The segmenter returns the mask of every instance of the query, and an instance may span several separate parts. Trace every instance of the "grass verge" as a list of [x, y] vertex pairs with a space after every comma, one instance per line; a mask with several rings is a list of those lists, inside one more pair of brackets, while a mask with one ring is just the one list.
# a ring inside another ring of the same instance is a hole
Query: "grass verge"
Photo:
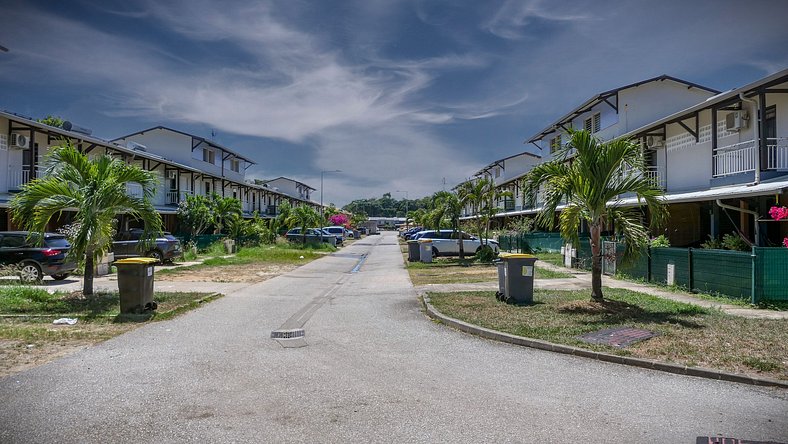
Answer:
[[[497, 266], [493, 264], [476, 262], [474, 258], [466, 259], [464, 263], [457, 258], [441, 258], [435, 259], [432, 263], [408, 262], [406, 257], [406, 266], [413, 285], [464, 283], [490, 282], [497, 281]], [[535, 268], [535, 279], [549, 279], [572, 278], [571, 274], [563, 272], [548, 270], [540, 268]]]
[[244, 248], [234, 255], [222, 255], [209, 256], [200, 264], [169, 269], [165, 268], [155, 270], [157, 274], [181, 274], [187, 271], [196, 270], [207, 267], [243, 265], [260, 264], [302, 264], [316, 259], [336, 250], [336, 248], [326, 245], [318, 247], [307, 246], [303, 247], [295, 244], [277, 244], [257, 247], [250, 247]]
[[[535, 304], [527, 306], [515, 306], [497, 302], [493, 292], [429, 293], [433, 306], [446, 315], [476, 325], [521, 336], [621, 355], [652, 359], [689, 366], [697, 366], [788, 380], [788, 321], [753, 319], [730, 316], [718, 311], [663, 299], [627, 290], [606, 288], [605, 295], [609, 300], [602, 304], [589, 302], [589, 291], [535, 290]], [[624, 326], [639, 328], [657, 332], [659, 336], [623, 349], [603, 345], [587, 344], [576, 337], [597, 330]]]
[[[158, 309], [155, 313], [140, 315], [119, 315], [119, 297], [117, 293], [99, 293], [90, 298], [83, 298], [77, 293], [48, 293], [45, 289], [27, 286], [0, 286], [0, 376], [17, 372], [49, 361], [79, 348], [98, 343], [136, 328], [148, 321], [158, 321], [172, 318], [221, 296], [214, 294], [191, 292], [160, 292], [153, 295], [158, 304]], [[53, 325], [52, 320], [63, 317], [78, 318], [76, 325]]]

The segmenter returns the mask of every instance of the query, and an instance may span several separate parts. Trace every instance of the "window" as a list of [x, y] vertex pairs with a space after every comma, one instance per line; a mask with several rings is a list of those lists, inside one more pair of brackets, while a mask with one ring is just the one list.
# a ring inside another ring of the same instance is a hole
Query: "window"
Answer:
[[597, 113], [584, 121], [584, 129], [590, 133], [595, 133], [601, 130], [601, 117], [600, 113]]
[[501, 173], [501, 171], [500, 167], [496, 167], [494, 171], [494, 176], [495, 178], [499, 178]]
[[231, 159], [230, 162], [230, 169], [235, 172], [240, 172], [240, 160], [238, 159]]
[[560, 134], [550, 140], [550, 152], [551, 154], [556, 152], [556, 151], [560, 150], [561, 146], [561, 136]]
[[203, 148], [203, 161], [211, 164], [215, 164], [215, 151], [212, 150], [208, 148]]
[[211, 182], [204, 182], [205, 195], [208, 196], [211, 194]]

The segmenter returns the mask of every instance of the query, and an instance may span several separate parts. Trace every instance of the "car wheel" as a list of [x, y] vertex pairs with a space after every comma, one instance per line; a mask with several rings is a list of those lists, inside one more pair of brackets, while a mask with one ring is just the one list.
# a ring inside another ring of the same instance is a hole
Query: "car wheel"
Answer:
[[33, 262], [26, 262], [21, 265], [19, 273], [20, 279], [24, 282], [40, 282], [43, 278], [43, 273], [41, 267], [37, 264]]
[[439, 250], [435, 247], [432, 247], [432, 255], [433, 259], [437, 258], [440, 254]]
[[70, 273], [63, 273], [61, 274], [55, 274], [51, 276], [53, 279], [58, 280], [63, 280], [69, 277], [70, 275]]
[[147, 257], [154, 258], [159, 263], [163, 263], [163, 254], [160, 250], [156, 249], [149, 251], [146, 255]]

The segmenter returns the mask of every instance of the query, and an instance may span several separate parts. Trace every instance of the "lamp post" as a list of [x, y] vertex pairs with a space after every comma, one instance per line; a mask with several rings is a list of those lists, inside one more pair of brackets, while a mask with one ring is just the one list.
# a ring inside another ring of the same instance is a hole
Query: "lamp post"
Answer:
[[329, 170], [321, 171], [320, 193], [320, 211], [321, 219], [324, 215], [323, 198], [323, 182], [324, 174], [327, 173], [339, 173], [343, 171], [336, 169], [338, 170]]
[[405, 203], [405, 219], [406, 225], [405, 229], [407, 232], [408, 228], [408, 191], [401, 190], [397, 190], [394, 192], [403, 193], [404, 193], [406, 202]]

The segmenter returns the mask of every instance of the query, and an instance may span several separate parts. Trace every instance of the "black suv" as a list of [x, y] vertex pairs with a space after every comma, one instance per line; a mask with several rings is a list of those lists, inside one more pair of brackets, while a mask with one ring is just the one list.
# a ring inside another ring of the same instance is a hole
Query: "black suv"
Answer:
[[32, 238], [28, 231], [6, 231], [0, 233], [0, 265], [15, 265], [20, 267], [20, 276], [23, 281], [34, 282], [41, 281], [46, 274], [57, 280], [62, 280], [68, 277], [72, 271], [76, 268], [76, 264], [65, 259], [71, 246], [63, 235], [52, 233], [44, 233], [43, 245], [39, 241], [39, 234], [33, 234]]
[[140, 241], [143, 233], [143, 229], [132, 229], [128, 231], [118, 233], [115, 239], [112, 243], [112, 249], [115, 259], [119, 259], [140, 256], [147, 256], [157, 259], [160, 263], [171, 262], [175, 257], [180, 257], [182, 253], [180, 241], [168, 232], [165, 232], [156, 237], [155, 244], [143, 251]]

